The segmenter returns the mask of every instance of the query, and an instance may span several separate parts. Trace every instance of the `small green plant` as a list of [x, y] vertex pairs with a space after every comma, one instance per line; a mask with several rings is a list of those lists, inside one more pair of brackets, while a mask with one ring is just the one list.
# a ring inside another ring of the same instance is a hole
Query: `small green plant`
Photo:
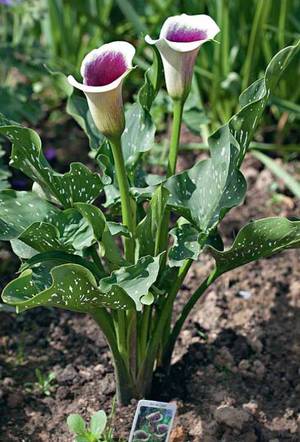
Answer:
[[67, 419], [67, 424], [71, 432], [76, 434], [75, 442], [113, 442], [113, 432], [112, 428], [111, 421], [114, 415], [115, 407], [113, 402], [112, 410], [108, 418], [105, 411], [101, 410], [93, 414], [91, 418], [89, 427], [88, 428], [83, 418], [78, 414], [71, 414]]
[[40, 369], [36, 368], [35, 370], [35, 374], [37, 379], [37, 381], [35, 385], [40, 392], [41, 393], [46, 396], [50, 396], [52, 394], [53, 390], [53, 384], [56, 378], [56, 377], [55, 373], [51, 372], [47, 374], [42, 373]]

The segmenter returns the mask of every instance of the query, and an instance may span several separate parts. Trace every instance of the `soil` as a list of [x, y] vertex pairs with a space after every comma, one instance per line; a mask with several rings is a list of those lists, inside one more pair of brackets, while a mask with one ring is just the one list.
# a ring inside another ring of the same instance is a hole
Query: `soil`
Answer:
[[[177, 402], [178, 410], [171, 441], [209, 442], [300, 441], [300, 279], [299, 252], [292, 250], [259, 262], [255, 262], [224, 275], [214, 283], [192, 312], [177, 343], [169, 375], [158, 373], [154, 380], [153, 399]], [[66, 427], [66, 418], [71, 413], [80, 413], [87, 419], [92, 412], [102, 409], [110, 411], [115, 391], [113, 369], [108, 349], [101, 333], [93, 321], [86, 316], [50, 309], [36, 309], [18, 316], [0, 312], [0, 440], [8, 442], [66, 442], [74, 440]], [[231, 242], [239, 228], [249, 220], [266, 216], [299, 214], [300, 205], [279, 182], [280, 198], [274, 198], [274, 177], [249, 155], [245, 162], [244, 172], [249, 182], [248, 196], [244, 205], [231, 211], [222, 224], [222, 232], [227, 244]], [[176, 309], [179, 310], [206, 274], [212, 264], [211, 258], [205, 255], [192, 269], [178, 297]], [[135, 400], [129, 407], [117, 407], [114, 420], [115, 436], [127, 439], [136, 404]], [[44, 374], [55, 373], [56, 377], [48, 397], [36, 385], [36, 367]], [[188, 155], [181, 158], [180, 167], [185, 167], [186, 158], [191, 159]], [[294, 161], [291, 166], [296, 174], [299, 164]]]

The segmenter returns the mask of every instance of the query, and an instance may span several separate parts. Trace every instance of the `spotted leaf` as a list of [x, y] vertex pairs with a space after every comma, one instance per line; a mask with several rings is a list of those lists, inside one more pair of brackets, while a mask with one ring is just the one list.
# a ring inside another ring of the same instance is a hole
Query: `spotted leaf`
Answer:
[[262, 79], [256, 82], [243, 92], [240, 98], [241, 110], [231, 118], [229, 122], [213, 134], [209, 139], [209, 144], [211, 157], [207, 160], [201, 161], [190, 169], [167, 180], [166, 187], [170, 192], [169, 205], [193, 223], [206, 235], [210, 232], [224, 216], [229, 209], [236, 206], [242, 202], [246, 191], [245, 179], [239, 170], [240, 166], [263, 111], [267, 103], [269, 95], [275, 90], [279, 78], [291, 59], [296, 53], [300, 45], [299, 41], [296, 46], [289, 46], [278, 53], [270, 62]]
[[160, 231], [161, 225], [167, 202], [168, 198], [168, 190], [160, 186], [154, 193], [150, 202], [146, 215], [137, 227], [137, 236], [139, 243], [139, 256], [154, 255], [160, 251], [156, 249], [156, 245], [157, 231]]
[[6, 136], [13, 144], [10, 164], [21, 171], [39, 184], [42, 188], [46, 187], [53, 196], [66, 208], [71, 207], [77, 202], [92, 202], [99, 194], [102, 189], [102, 183], [99, 175], [90, 171], [87, 167], [80, 163], [72, 163], [70, 166], [70, 171], [64, 174], [57, 173], [53, 170], [44, 156], [41, 147], [41, 141], [37, 133], [30, 129], [12, 125], [10, 126], [0, 126], [0, 134]]
[[8, 190], [0, 191], [0, 239], [5, 240], [10, 240], [18, 238], [22, 232], [28, 228], [32, 223], [46, 221], [56, 217], [59, 212], [56, 208], [46, 201], [37, 196], [34, 192]]
[[137, 102], [129, 107], [126, 113], [126, 126], [122, 138], [122, 145], [126, 166], [130, 168], [134, 167], [141, 153], [150, 150], [154, 143], [155, 129], [150, 112], [151, 107], [161, 85], [162, 79], [162, 65], [161, 58], [156, 48], [153, 48], [153, 61], [151, 66], [147, 70], [145, 74], [145, 81], [138, 94], [138, 98]]
[[33, 279], [33, 273], [31, 269], [27, 269], [17, 278], [9, 283], [3, 291], [2, 296], [3, 300], [7, 303], [16, 306], [18, 312], [40, 306], [56, 307], [79, 312], [93, 312], [94, 308], [107, 307], [115, 309], [125, 309], [134, 308], [134, 302], [125, 292], [121, 287], [113, 287], [105, 292], [100, 290], [92, 273], [86, 268], [76, 264], [63, 264], [52, 269], [50, 273], [51, 275], [51, 285], [41, 291]]
[[188, 259], [197, 260], [201, 250], [201, 246], [199, 240], [200, 232], [188, 222], [184, 222], [179, 225], [171, 230], [170, 233], [174, 240], [174, 242], [170, 249], [168, 254], [169, 262], [170, 267], [181, 266], [187, 258]]
[[142, 304], [141, 299], [145, 296], [148, 300], [148, 291], [157, 278], [159, 270], [161, 255], [156, 257], [146, 256], [139, 259], [136, 264], [126, 267], [121, 268], [115, 271], [107, 278], [103, 278], [100, 282], [100, 289], [104, 292], [108, 292], [115, 288], [120, 288], [126, 292], [134, 302], [138, 311], [142, 309]]
[[172, 208], [194, 224], [199, 229], [208, 234], [216, 225], [229, 208], [236, 206], [242, 202], [246, 191], [246, 183], [242, 174], [236, 167], [239, 149], [237, 144], [231, 135], [228, 126], [224, 126], [214, 135], [210, 138], [211, 158], [198, 163], [190, 169], [168, 179], [165, 185], [170, 194], [168, 203]]
[[126, 126], [122, 136], [122, 147], [125, 163], [128, 168], [134, 167], [141, 153], [150, 150], [154, 143], [155, 127], [149, 112], [142, 107], [138, 102], [129, 107], [126, 113]]
[[231, 133], [239, 144], [240, 148], [239, 159], [239, 165], [242, 162], [250, 142], [266, 105], [271, 94], [275, 93], [278, 81], [292, 59], [298, 53], [300, 46], [300, 39], [296, 45], [286, 47], [277, 53], [270, 62], [267, 67], [263, 78], [256, 81], [245, 90], [241, 95], [239, 100], [240, 102], [241, 110], [231, 118], [228, 124]]
[[258, 259], [267, 257], [286, 249], [295, 248], [300, 247], [300, 221], [292, 221], [285, 218], [277, 217], [256, 220], [243, 227], [238, 234], [233, 244], [228, 250], [220, 251], [209, 245], [208, 249], [216, 261], [217, 273], [221, 274], [230, 270]]
[[79, 212], [74, 209], [66, 209], [66, 210], [57, 214], [49, 219], [49, 222], [37, 222], [32, 224], [19, 236], [19, 240], [23, 241], [27, 245], [40, 252], [55, 250], [60, 250], [70, 252], [80, 251], [92, 245], [95, 241], [92, 228], [86, 220]]
[[[115, 265], [124, 265], [125, 261], [124, 260], [120, 253], [120, 251], [115, 242], [113, 237], [116, 233], [115, 227], [110, 226], [107, 222], [105, 217], [102, 211], [97, 207], [93, 205], [89, 204], [81, 203], [77, 203], [76, 207], [89, 224], [93, 230], [94, 234], [94, 238], [99, 241], [102, 246], [104, 251], [104, 255], [108, 260], [110, 262]], [[115, 231], [111, 234], [111, 229]]]

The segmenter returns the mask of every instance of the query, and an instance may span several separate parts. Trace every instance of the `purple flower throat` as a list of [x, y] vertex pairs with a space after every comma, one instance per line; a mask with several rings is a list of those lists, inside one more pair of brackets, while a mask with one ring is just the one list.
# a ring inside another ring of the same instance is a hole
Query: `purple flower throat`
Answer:
[[114, 52], [105, 52], [100, 55], [94, 60], [86, 64], [85, 68], [84, 77], [84, 83], [89, 86], [104, 86], [109, 84], [121, 76], [127, 69], [127, 67], [124, 56], [120, 53]]
[[175, 25], [175, 26], [170, 28], [168, 31], [166, 36], [167, 40], [174, 42], [191, 42], [203, 40], [207, 38], [207, 34], [205, 31], [184, 27], [179, 28], [181, 27]]

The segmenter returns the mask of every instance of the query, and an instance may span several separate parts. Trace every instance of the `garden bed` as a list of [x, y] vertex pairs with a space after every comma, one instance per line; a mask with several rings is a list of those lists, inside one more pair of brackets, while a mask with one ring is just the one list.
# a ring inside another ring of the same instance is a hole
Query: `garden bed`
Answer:
[[[185, 326], [175, 351], [170, 375], [156, 374], [153, 398], [167, 401], [176, 400], [178, 407], [172, 441], [238, 442], [267, 441], [300, 441], [299, 416], [300, 391], [299, 374], [300, 343], [299, 254], [295, 251], [289, 251], [269, 259], [253, 263], [224, 275], [212, 286], [194, 310]], [[40, 309], [27, 312], [17, 317], [0, 312], [0, 403], [2, 411], [0, 418], [0, 441], [31, 441], [67, 442], [73, 439], [66, 426], [66, 416], [75, 412], [87, 417], [94, 411], [101, 409], [109, 411], [115, 393], [113, 369], [107, 346], [98, 327], [86, 316], [55, 310]], [[244, 208], [234, 209], [221, 225], [227, 242], [231, 242], [237, 230], [250, 219], [276, 215], [288, 216], [299, 212], [299, 204], [289, 195], [284, 195], [278, 204], [271, 190], [273, 179], [269, 171], [262, 169], [256, 160], [248, 158], [243, 169], [250, 187]], [[193, 267], [179, 297], [178, 310], [208, 270], [212, 262], [208, 256]], [[136, 403], [126, 408], [117, 408], [114, 423], [115, 435], [127, 439]], [[44, 374], [55, 373], [56, 381], [49, 397], [42, 394], [36, 386], [35, 368], [39, 368]]]

